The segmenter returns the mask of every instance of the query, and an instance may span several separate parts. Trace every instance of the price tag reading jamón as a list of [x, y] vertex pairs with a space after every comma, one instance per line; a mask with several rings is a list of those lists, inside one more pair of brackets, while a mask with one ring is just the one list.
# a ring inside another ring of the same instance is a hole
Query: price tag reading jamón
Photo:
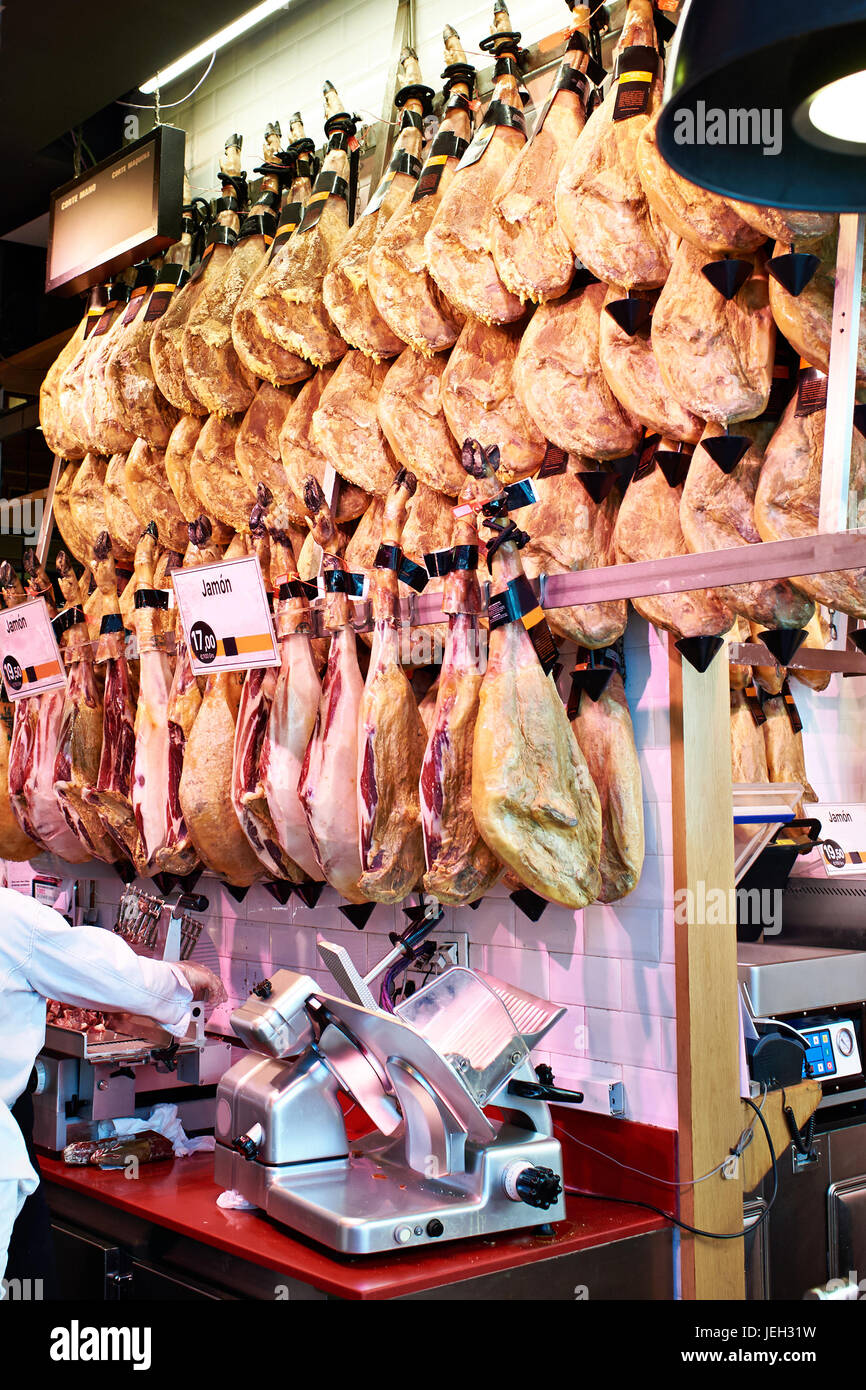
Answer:
[[248, 557], [175, 571], [172, 576], [174, 592], [195, 675], [204, 675], [279, 665], [279, 656], [265, 586], [257, 556]]

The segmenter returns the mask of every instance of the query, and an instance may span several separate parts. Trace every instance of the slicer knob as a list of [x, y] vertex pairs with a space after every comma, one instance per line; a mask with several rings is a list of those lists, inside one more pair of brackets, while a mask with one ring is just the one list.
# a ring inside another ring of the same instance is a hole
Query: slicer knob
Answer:
[[562, 1183], [560, 1178], [551, 1168], [535, 1166], [519, 1161], [510, 1165], [503, 1174], [503, 1183], [507, 1196], [515, 1201], [522, 1201], [529, 1206], [545, 1210], [556, 1203], [562, 1191]]
[[268, 979], [264, 979], [253, 987], [252, 992], [258, 997], [263, 1000], [269, 999], [273, 991], [273, 987], [272, 982]]
[[257, 1122], [248, 1132], [237, 1137], [232, 1142], [232, 1148], [240, 1154], [247, 1160], [252, 1160], [257, 1157], [264, 1135], [262, 1125]]

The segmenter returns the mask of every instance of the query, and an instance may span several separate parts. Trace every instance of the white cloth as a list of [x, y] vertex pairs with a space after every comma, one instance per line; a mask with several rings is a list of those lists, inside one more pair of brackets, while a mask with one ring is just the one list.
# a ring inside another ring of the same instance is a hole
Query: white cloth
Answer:
[[28, 1158], [22, 1134], [9, 1109], [24, 1090], [45, 1037], [46, 1001], [49, 997], [82, 1008], [120, 1010], [152, 1018], [174, 1036], [183, 1036], [189, 1027], [192, 990], [182, 972], [172, 965], [140, 957], [118, 936], [99, 927], [70, 927], [57, 912], [14, 891], [0, 887], [0, 1279], [4, 1273], [11, 1228], [25, 1200], [39, 1183]]

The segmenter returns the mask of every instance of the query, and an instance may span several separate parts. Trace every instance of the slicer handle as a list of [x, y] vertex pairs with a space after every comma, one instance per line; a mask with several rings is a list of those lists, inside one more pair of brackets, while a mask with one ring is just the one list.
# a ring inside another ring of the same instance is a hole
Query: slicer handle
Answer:
[[508, 1083], [507, 1094], [525, 1099], [532, 1099], [558, 1103], [579, 1104], [584, 1101], [584, 1093], [561, 1088], [540, 1079], [535, 1082], [513, 1079]]

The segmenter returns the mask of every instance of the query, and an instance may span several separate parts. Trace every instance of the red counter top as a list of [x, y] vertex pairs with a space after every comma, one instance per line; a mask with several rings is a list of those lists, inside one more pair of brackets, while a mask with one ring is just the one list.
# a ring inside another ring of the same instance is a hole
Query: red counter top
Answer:
[[219, 1188], [213, 1181], [213, 1155], [201, 1155], [140, 1167], [138, 1179], [130, 1182], [122, 1172], [64, 1165], [63, 1161], [39, 1158], [43, 1178], [245, 1260], [300, 1280], [326, 1293], [348, 1299], [381, 1299], [423, 1291], [663, 1229], [667, 1223], [651, 1213], [607, 1202], [568, 1197], [566, 1221], [557, 1224], [550, 1238], [528, 1232], [457, 1241], [423, 1251], [397, 1252], [386, 1256], [340, 1257], [294, 1236], [256, 1212], [226, 1211], [216, 1205]]

